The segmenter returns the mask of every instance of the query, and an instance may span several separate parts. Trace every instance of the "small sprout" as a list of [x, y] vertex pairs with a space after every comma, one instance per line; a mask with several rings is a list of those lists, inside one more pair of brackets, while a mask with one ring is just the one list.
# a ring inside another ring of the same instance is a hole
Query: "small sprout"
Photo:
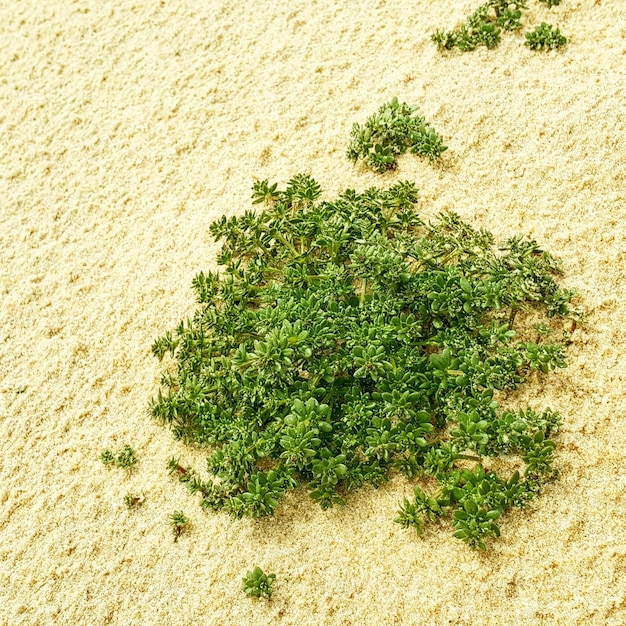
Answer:
[[187, 475], [188, 470], [183, 467], [180, 463], [180, 458], [171, 457], [167, 463], [167, 467], [170, 475], [176, 472], [181, 476]]
[[251, 597], [264, 598], [270, 599], [273, 593], [272, 584], [277, 575], [273, 574], [265, 575], [261, 568], [257, 566], [253, 571], [248, 571], [246, 576], [243, 579], [243, 591]]
[[101, 453], [100, 458], [101, 462], [105, 465], [110, 465], [115, 464], [116, 458], [115, 454], [111, 451], [107, 449], [106, 449]]
[[175, 543], [181, 535], [183, 531], [189, 524], [189, 520], [182, 511], [174, 511], [169, 518], [169, 523], [173, 528], [175, 535]]
[[564, 46], [567, 42], [567, 39], [561, 35], [560, 30], [544, 22], [539, 25], [533, 31], [526, 33], [526, 46], [533, 50], [554, 49]]
[[173, 457], [168, 460], [167, 467], [170, 475], [175, 474], [177, 475], [179, 482], [184, 483], [197, 482], [198, 480], [194, 470], [191, 468], [186, 468], [182, 466], [179, 459]]
[[100, 458], [101, 462], [106, 465], [115, 465], [116, 467], [128, 469], [132, 468], [137, 462], [137, 458], [134, 451], [131, 446], [126, 445], [122, 450], [116, 453], [106, 449], [101, 453]]
[[533, 327], [537, 334], [537, 335], [542, 336], [547, 336], [551, 334], [553, 332], [551, 328], [546, 324], [542, 322], [542, 323], [535, 324]]
[[136, 464], [137, 460], [134, 450], [130, 446], [126, 445], [118, 454], [117, 458], [116, 463], [119, 467], [125, 468], [129, 468]]
[[124, 497], [124, 502], [127, 508], [131, 510], [135, 509], [139, 507], [143, 504], [145, 500], [145, 496], [142, 494], [131, 494], [129, 491]]
[[394, 521], [399, 524], [404, 528], [414, 527], [418, 535], [422, 534], [423, 527], [424, 523], [422, 517], [418, 511], [416, 504], [412, 503], [405, 498], [398, 512], [398, 516]]

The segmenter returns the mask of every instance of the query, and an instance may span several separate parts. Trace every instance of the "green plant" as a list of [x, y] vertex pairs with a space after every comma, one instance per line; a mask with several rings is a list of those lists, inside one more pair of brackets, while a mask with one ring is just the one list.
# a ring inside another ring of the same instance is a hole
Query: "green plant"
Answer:
[[380, 107], [377, 113], [369, 117], [363, 127], [357, 123], [353, 124], [347, 156], [355, 162], [363, 158], [369, 167], [378, 172], [396, 168], [396, 156], [407, 151], [429, 157], [431, 161], [439, 157], [447, 148], [440, 137], [423, 117], [414, 114], [418, 107], [401, 103], [394, 97], [390, 102]]
[[430, 37], [439, 50], [449, 50], [456, 47], [462, 51], [468, 51], [473, 50], [481, 44], [490, 49], [494, 48], [500, 43], [502, 30], [513, 31], [521, 27], [522, 10], [527, 8], [526, 2], [522, 0], [511, 2], [507, 0], [489, 0], [483, 4], [472, 14], [467, 17], [465, 23], [453, 31], [438, 30]]
[[143, 504], [145, 500], [145, 496], [142, 494], [133, 494], [129, 492], [124, 497], [124, 502], [126, 506], [129, 510], [135, 509], [139, 507]]
[[[579, 314], [570, 304], [574, 293], [557, 285], [560, 262], [533, 242], [515, 236], [497, 247], [490, 232], [474, 229], [450, 211], [427, 223], [416, 212], [417, 190], [412, 183], [399, 183], [386, 190], [346, 191], [333, 201], [319, 201], [321, 190], [315, 179], [299, 174], [282, 190], [264, 180], [253, 184], [253, 202], [266, 204], [263, 210], [214, 221], [209, 230], [223, 246], [217, 258], [223, 272], [199, 273], [192, 282], [201, 306], [193, 316], [154, 342], [152, 352], [160, 359], [171, 356], [158, 396], [151, 401], [152, 417], [169, 426], [178, 439], [213, 449], [207, 460], [207, 479], [172, 457], [167, 466], [194, 493], [200, 493], [203, 508], [225, 511], [235, 518], [273, 515], [286, 491], [304, 482], [312, 499], [325, 509], [344, 502], [348, 492], [367, 483], [379, 486], [395, 471], [440, 487], [432, 493], [419, 492], [400, 512], [398, 522], [420, 529], [425, 521], [451, 514], [456, 536], [479, 548], [495, 531], [495, 512], [521, 505], [538, 493], [543, 483], [554, 476], [552, 434], [558, 430], [559, 416], [550, 410], [503, 410], [496, 401], [497, 392], [517, 389], [527, 377], [565, 366], [564, 345], [535, 332], [527, 318], [556, 330]], [[506, 477], [483, 471], [484, 458], [504, 455], [517, 464], [518, 473]]]
[[544, 4], [549, 8], [553, 8], [551, 7], [560, 5], [560, 0], [540, 0], [538, 1]]
[[101, 462], [106, 465], [114, 465], [117, 467], [129, 469], [133, 467], [137, 462], [137, 458], [134, 451], [131, 446], [126, 445], [122, 450], [116, 453], [107, 449], [103, 450], [100, 456]]
[[253, 571], [248, 571], [246, 575], [243, 579], [243, 591], [248, 595], [252, 597], [265, 598], [270, 599], [273, 593], [272, 584], [276, 577], [275, 574], [266, 575], [258, 565]]
[[185, 528], [188, 527], [189, 520], [182, 511], [174, 511], [170, 516], [168, 520], [169, 525], [173, 526], [175, 537], [174, 541], [176, 542], [181, 535]]
[[533, 50], [551, 49], [555, 49], [563, 46], [567, 43], [567, 39], [561, 35], [560, 30], [544, 22], [543, 22], [532, 31], [525, 34], [527, 40], [524, 44]]

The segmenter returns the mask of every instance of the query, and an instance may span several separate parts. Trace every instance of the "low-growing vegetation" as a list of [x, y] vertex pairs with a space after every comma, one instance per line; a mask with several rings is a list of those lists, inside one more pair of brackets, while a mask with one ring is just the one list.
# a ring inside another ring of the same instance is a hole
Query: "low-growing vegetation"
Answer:
[[527, 3], [523, 0], [512, 2], [505, 0], [489, 0], [477, 9], [473, 14], [469, 15], [461, 26], [451, 31], [441, 29], [436, 31], [431, 38], [439, 50], [449, 50], [455, 47], [462, 51], [470, 51], [482, 44], [490, 49], [495, 47], [501, 42], [501, 31], [514, 31], [521, 27], [522, 10], [527, 8]]
[[533, 31], [526, 33], [526, 41], [525, 45], [534, 50], [549, 50], [558, 48], [563, 46], [567, 43], [567, 39], [561, 35], [560, 30], [544, 22], [539, 25]]
[[[559, 415], [549, 408], [503, 408], [498, 398], [538, 375], [566, 366], [567, 323], [578, 316], [571, 303], [574, 293], [558, 284], [560, 261], [533, 242], [518, 235], [497, 245], [491, 233], [473, 228], [452, 211], [426, 221], [417, 211], [418, 191], [411, 182], [398, 183], [387, 189], [347, 190], [334, 200], [322, 201], [319, 183], [307, 175], [297, 175], [282, 190], [265, 180], [253, 184], [253, 200], [264, 208], [214, 222], [209, 230], [222, 247], [217, 259], [221, 271], [200, 272], [192, 282], [200, 306], [194, 315], [154, 342], [152, 353], [167, 364], [158, 395], [151, 403], [151, 414], [182, 440], [209, 449], [206, 477], [172, 457], [167, 468], [201, 498], [202, 507], [238, 518], [273, 515], [286, 493], [300, 483], [306, 485], [311, 498], [324, 509], [345, 503], [351, 491], [368, 484], [378, 486], [399, 472], [412, 481], [415, 498], [403, 501], [395, 521], [420, 531], [426, 521], [450, 517], [455, 536], [475, 548], [485, 548], [485, 540], [499, 534], [498, 520], [510, 507], [523, 507], [556, 473], [554, 458]], [[500, 456], [506, 460], [502, 470], [488, 469]]]
[[189, 520], [186, 516], [182, 511], [175, 511], [168, 517], [168, 523], [172, 528], [175, 536], [174, 540], [176, 543], [183, 532], [189, 525]]
[[270, 599], [273, 593], [273, 581], [277, 578], [275, 574], [266, 575], [261, 568], [257, 566], [252, 571], [248, 571], [246, 575], [243, 579], [243, 592], [252, 597]]
[[396, 167], [396, 157], [408, 150], [412, 153], [428, 157], [430, 161], [437, 160], [447, 148], [442, 139], [432, 128], [426, 119], [416, 114], [418, 106], [401, 103], [394, 97], [389, 103], [382, 105], [376, 113], [368, 118], [364, 125], [356, 123], [353, 126], [347, 155], [354, 163], [361, 159], [365, 161], [366, 165], [375, 171], [381, 173]]
[[136, 494], [128, 492], [124, 497], [124, 503], [129, 510], [133, 510], [138, 508], [144, 504], [145, 500], [145, 494]]
[[[488, 0], [477, 8], [475, 12], [468, 16], [462, 25], [452, 30], [439, 29], [432, 34], [431, 39], [440, 51], [456, 48], [464, 52], [473, 50], [482, 45], [490, 49], [497, 47], [501, 41], [502, 31], [516, 31], [522, 27], [522, 20], [523, 10], [529, 8], [525, 0]], [[561, 36], [559, 30], [543, 23], [531, 32], [526, 33], [526, 45], [535, 50], [539, 49], [560, 47], [566, 43], [565, 38]], [[539, 2], [550, 8], [560, 5], [560, 0], [539, 0]]]
[[122, 450], [115, 452], [107, 449], [103, 450], [100, 456], [101, 462], [105, 465], [112, 465], [119, 468], [130, 469], [137, 463], [137, 458], [134, 450], [130, 445], [126, 445]]

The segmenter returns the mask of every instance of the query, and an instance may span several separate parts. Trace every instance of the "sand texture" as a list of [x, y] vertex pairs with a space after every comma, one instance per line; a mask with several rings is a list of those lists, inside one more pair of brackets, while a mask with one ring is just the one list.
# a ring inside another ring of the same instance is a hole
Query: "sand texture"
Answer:
[[[525, 48], [523, 31], [505, 37], [497, 50], [439, 54], [429, 39], [436, 27], [453, 27], [480, 4], [475, 0], [234, 2], [230, 0], [3, 0], [0, 13], [0, 625], [405, 625], [622, 625], [626, 623], [626, 8], [625, 0], [565, 1], [551, 10], [531, 0], [524, 24], [555, 23], [570, 40], [563, 50], [542, 54]], [[450, 526], [431, 526], [421, 538], [393, 523], [398, 504], [413, 488], [404, 478], [350, 495], [347, 506], [323, 511], [301, 489], [290, 495], [273, 520], [232, 522], [226, 515], [206, 513], [165, 468], [172, 454], [203, 471], [206, 452], [185, 447], [147, 414], [148, 401], [157, 391], [162, 367], [149, 351], [153, 341], [196, 310], [191, 280], [201, 270], [213, 269], [217, 248], [207, 231], [212, 220], [249, 209], [252, 183], [259, 178], [283, 183], [299, 172], [313, 175], [330, 199], [342, 191], [411, 180], [420, 188], [419, 210], [428, 216], [449, 208], [501, 239], [523, 233], [563, 259], [566, 286], [576, 288], [589, 318], [574, 332], [568, 367], [519, 390], [519, 406], [552, 407], [564, 416], [556, 463], [562, 477], [524, 511], [515, 511], [501, 522], [502, 538], [477, 554], [452, 537]], [[400, 158], [397, 171], [381, 176], [345, 159], [350, 129], [394, 96], [418, 106], [450, 146], [439, 165], [410, 154]], [[256, 564], [277, 575], [273, 600], [256, 602], [242, 594], [241, 577]], [[140, 459], [133, 473], [104, 466], [98, 459], [103, 448], [120, 449], [127, 443]], [[183, 509], [192, 526], [175, 544], [167, 516]], [[127, 491], [146, 493], [143, 507], [129, 512], [122, 501]]]

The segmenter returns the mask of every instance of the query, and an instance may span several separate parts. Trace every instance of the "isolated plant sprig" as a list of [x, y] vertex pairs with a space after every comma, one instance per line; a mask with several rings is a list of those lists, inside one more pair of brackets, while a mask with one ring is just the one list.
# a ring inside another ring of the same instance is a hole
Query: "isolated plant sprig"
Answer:
[[[497, 532], [496, 520], [511, 506], [522, 506], [555, 476], [553, 440], [561, 418], [549, 409], [501, 409], [496, 393], [516, 389], [527, 379], [565, 366], [565, 348], [546, 329], [565, 330], [564, 319], [578, 316], [571, 303], [574, 293], [557, 284], [561, 262], [533, 242], [517, 236], [497, 246], [490, 232], [475, 229], [450, 212], [426, 222], [416, 211], [417, 189], [411, 182], [399, 183], [388, 189], [348, 190], [332, 201], [320, 201], [321, 187], [309, 176], [297, 175], [282, 189], [263, 180], [254, 184], [252, 200], [265, 208], [214, 222], [209, 230], [223, 246], [217, 258], [222, 271], [200, 272], [192, 282], [200, 305], [195, 315], [153, 343], [153, 354], [167, 363], [161, 389], [151, 403], [152, 417], [169, 426], [177, 438], [210, 449], [205, 477], [173, 457], [168, 463], [169, 471], [201, 498], [203, 508], [228, 512], [233, 518], [272, 516], [287, 491], [305, 483], [312, 499], [325, 509], [344, 502], [349, 492], [365, 484], [379, 485], [398, 471], [415, 480], [438, 481], [435, 492], [416, 491], [414, 502], [406, 501], [397, 521], [418, 529], [438, 516], [451, 519], [457, 537], [480, 549]], [[508, 457], [517, 469], [508, 476], [484, 470], [485, 458]], [[526, 325], [527, 312], [542, 320], [542, 333]]]
[[246, 575], [243, 579], [243, 591], [251, 597], [264, 598], [270, 599], [273, 593], [272, 584], [276, 577], [275, 574], [266, 575], [258, 565], [253, 571], [248, 571]]
[[419, 107], [401, 103], [394, 97], [389, 103], [382, 105], [376, 113], [368, 118], [364, 125], [354, 123], [347, 155], [354, 162], [363, 159], [370, 168], [381, 173], [396, 167], [396, 157], [408, 150], [412, 153], [427, 156], [431, 162], [438, 158], [447, 149], [442, 139], [431, 127], [429, 122], [415, 113]]
[[126, 445], [122, 450], [116, 453], [107, 449], [103, 450], [100, 456], [101, 462], [106, 465], [113, 465], [120, 468], [131, 469], [137, 462], [137, 458], [134, 450], [130, 445]]
[[525, 45], [534, 50], [555, 49], [564, 46], [567, 42], [566, 38], [562, 36], [559, 29], [543, 22], [532, 31], [525, 34], [526, 40]]
[[189, 524], [189, 520], [182, 511], [175, 511], [168, 517], [168, 524], [173, 528], [175, 537], [174, 540], [176, 543], [186, 527], [187, 528]]
[[142, 505], [145, 501], [145, 494], [135, 494], [128, 492], [124, 497], [124, 502], [127, 508], [130, 510], [136, 509]]

